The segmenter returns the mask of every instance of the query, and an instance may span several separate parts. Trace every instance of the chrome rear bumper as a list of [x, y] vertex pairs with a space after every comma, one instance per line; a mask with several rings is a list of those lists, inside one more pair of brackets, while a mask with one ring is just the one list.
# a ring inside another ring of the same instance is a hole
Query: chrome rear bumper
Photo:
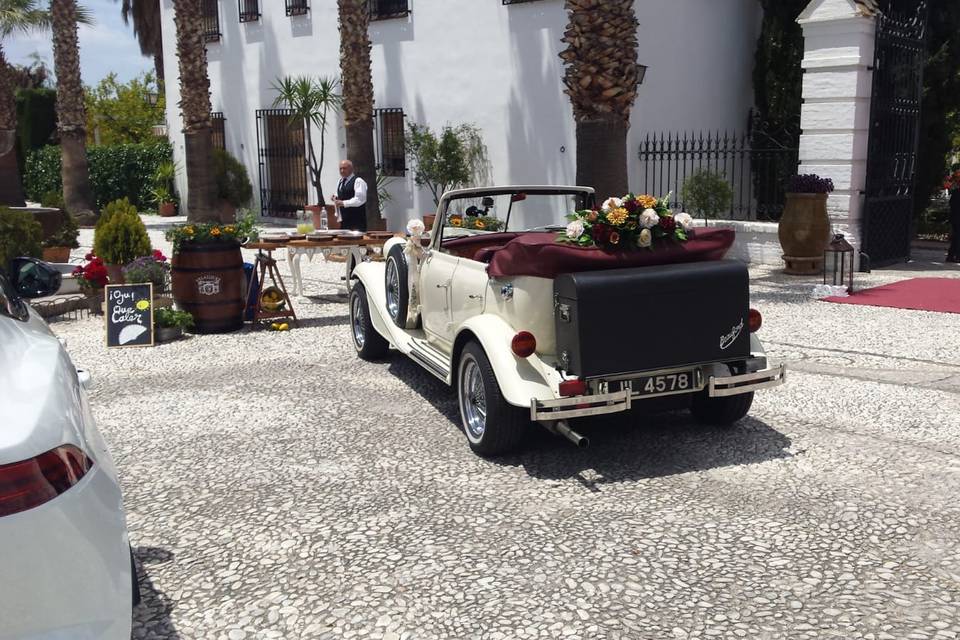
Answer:
[[[562, 420], [615, 413], [630, 410], [635, 401], [678, 394], [671, 392], [652, 394], [634, 393], [629, 380], [624, 380], [620, 390], [611, 392], [546, 400], [531, 399], [530, 408], [530, 418], [533, 422]], [[786, 364], [750, 373], [730, 376], [708, 376], [705, 384], [691, 390], [690, 393], [707, 392], [710, 397], [720, 397], [736, 395], [782, 385], [786, 379]]]

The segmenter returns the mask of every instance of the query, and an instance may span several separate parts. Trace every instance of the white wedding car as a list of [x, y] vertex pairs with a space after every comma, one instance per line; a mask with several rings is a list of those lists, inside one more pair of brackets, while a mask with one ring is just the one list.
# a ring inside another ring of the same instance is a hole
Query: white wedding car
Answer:
[[408, 224], [408, 237], [391, 239], [384, 247], [384, 262], [355, 254], [348, 269], [353, 343], [361, 359], [380, 359], [393, 347], [457, 390], [464, 432], [472, 449], [480, 455], [500, 455], [514, 450], [533, 421], [583, 447], [588, 441], [570, 427], [569, 419], [630, 410], [634, 403], [660, 397], [663, 408], [688, 407], [699, 421], [729, 426], [747, 415], [755, 391], [784, 383], [785, 366], [769, 367], [756, 333], [761, 314], [749, 308], [748, 274], [743, 264], [721, 259], [732, 242], [732, 230], [698, 230], [687, 244], [663, 249], [608, 252], [557, 243], [568, 213], [594, 206], [594, 190], [585, 187], [515, 186], [453, 190], [442, 197], [431, 232], [417, 219]]

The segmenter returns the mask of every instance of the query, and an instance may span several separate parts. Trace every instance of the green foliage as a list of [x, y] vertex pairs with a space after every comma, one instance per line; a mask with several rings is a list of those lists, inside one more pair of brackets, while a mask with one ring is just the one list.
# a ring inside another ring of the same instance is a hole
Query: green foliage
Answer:
[[50, 143], [56, 131], [56, 90], [46, 88], [18, 89], [15, 96], [17, 120], [17, 150], [21, 169], [30, 152], [45, 145]]
[[[114, 73], [109, 74], [95, 87], [87, 87], [85, 94], [88, 143], [96, 143], [108, 145], [151, 142], [156, 139], [151, 127], [164, 121], [164, 100], [163, 93], [152, 73], [147, 72], [125, 83], [120, 83]], [[150, 93], [157, 96], [156, 104], [150, 104]]]
[[378, 198], [379, 211], [382, 215], [386, 204], [393, 201], [393, 198], [389, 191], [389, 187], [396, 179], [377, 172], [376, 177], [376, 186]]
[[0, 208], [0, 268], [7, 269], [11, 260], [22, 256], [41, 257], [42, 251], [41, 241], [43, 234], [42, 227], [30, 212], [22, 211], [14, 211], [7, 208]]
[[67, 247], [74, 249], [80, 246], [78, 242], [79, 230], [75, 219], [67, 212], [63, 211], [61, 224], [54, 233], [43, 241], [43, 247]]
[[681, 194], [684, 205], [689, 211], [695, 212], [704, 217], [712, 218], [725, 211], [729, 210], [732, 201], [733, 191], [729, 183], [721, 174], [705, 169], [697, 172], [690, 176], [683, 184]]
[[50, 208], [65, 209], [65, 204], [62, 193], [58, 191], [49, 191], [44, 193], [40, 199], [41, 206]]
[[125, 265], [142, 256], [150, 254], [151, 246], [145, 226], [134, 208], [125, 200], [120, 200], [107, 206], [97, 225], [94, 238], [94, 253], [108, 264], [117, 265]]
[[238, 216], [237, 222], [232, 224], [212, 223], [191, 223], [175, 226], [166, 231], [165, 238], [173, 244], [174, 254], [178, 253], [183, 244], [201, 244], [221, 242], [240, 242], [255, 241], [260, 236], [255, 224], [256, 220], [254, 214], [248, 212]]
[[212, 158], [217, 189], [217, 197], [222, 200], [226, 200], [235, 207], [246, 205], [252, 197], [252, 186], [244, 165], [226, 151], [219, 149], [213, 149]]
[[477, 173], [480, 166], [485, 164], [486, 153], [478, 130], [474, 125], [464, 124], [457, 127], [445, 126], [438, 137], [428, 126], [411, 123], [408, 127], [406, 138], [406, 147], [413, 164], [414, 178], [417, 185], [429, 189], [436, 204], [446, 191], [467, 185]]
[[154, 318], [154, 323], [156, 327], [163, 328], [178, 327], [186, 329], [193, 326], [193, 316], [188, 312], [166, 307], [155, 309]]
[[[166, 142], [89, 147], [87, 151], [91, 184], [98, 209], [114, 200], [126, 197], [136, 206], [143, 207], [151, 202], [150, 192], [158, 166], [172, 159], [172, 150], [170, 144]], [[60, 147], [45, 146], [30, 153], [25, 164], [24, 187], [27, 197], [37, 202], [48, 191], [62, 191]]]

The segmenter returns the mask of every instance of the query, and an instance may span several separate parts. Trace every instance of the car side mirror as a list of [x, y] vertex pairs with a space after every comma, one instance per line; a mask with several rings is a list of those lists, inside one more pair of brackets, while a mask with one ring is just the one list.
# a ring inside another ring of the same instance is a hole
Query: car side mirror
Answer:
[[52, 295], [59, 290], [62, 280], [62, 274], [52, 266], [38, 259], [30, 257], [20, 257], [11, 260], [11, 277], [13, 286], [18, 295], [26, 299], [32, 299]]

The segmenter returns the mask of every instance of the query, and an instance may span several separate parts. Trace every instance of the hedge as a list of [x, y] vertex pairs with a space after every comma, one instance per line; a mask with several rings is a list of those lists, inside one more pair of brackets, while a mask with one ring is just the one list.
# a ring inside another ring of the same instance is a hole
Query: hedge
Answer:
[[[172, 161], [172, 148], [168, 142], [91, 146], [87, 151], [91, 184], [97, 208], [101, 208], [109, 202], [126, 197], [138, 209], [149, 209], [153, 203], [149, 191], [153, 187], [155, 174], [159, 163]], [[47, 192], [62, 191], [60, 147], [46, 146], [33, 152], [28, 156], [24, 173], [24, 187], [27, 198], [38, 202]]]

